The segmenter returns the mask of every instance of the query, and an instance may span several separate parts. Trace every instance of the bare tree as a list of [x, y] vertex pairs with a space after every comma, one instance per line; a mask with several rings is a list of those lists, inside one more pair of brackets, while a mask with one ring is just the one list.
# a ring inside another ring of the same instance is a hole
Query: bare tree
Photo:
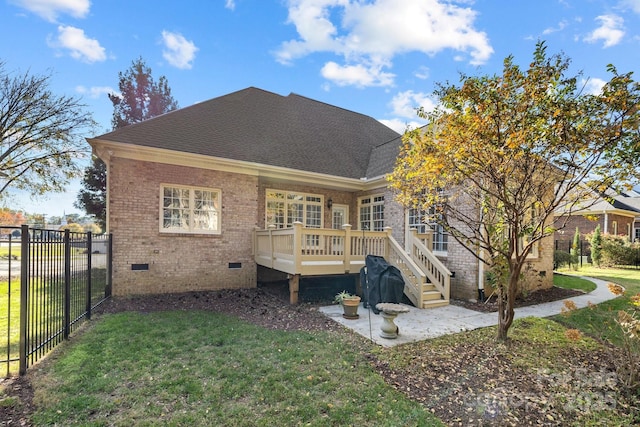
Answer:
[[18, 73], [12, 74], [6, 71], [4, 62], [0, 60], [0, 199], [9, 188], [24, 190], [34, 195], [39, 195], [49, 192], [62, 192], [71, 178], [78, 175], [80, 171], [76, 161], [88, 154], [88, 147], [84, 139], [85, 135], [93, 131], [96, 124], [90, 113], [84, 110], [86, 105], [82, 104], [78, 98], [54, 95], [49, 89], [51, 74], [35, 75]]

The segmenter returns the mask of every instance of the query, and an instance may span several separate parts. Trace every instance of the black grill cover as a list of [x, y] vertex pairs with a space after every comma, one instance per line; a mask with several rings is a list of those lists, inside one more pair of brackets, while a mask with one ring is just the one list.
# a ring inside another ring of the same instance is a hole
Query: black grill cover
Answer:
[[364, 303], [369, 306], [376, 315], [381, 311], [376, 308], [376, 304], [383, 302], [388, 303], [398, 303], [402, 302], [404, 289], [404, 281], [400, 272], [396, 267], [388, 263], [383, 257], [371, 255], [367, 255], [365, 261], [365, 266], [360, 271], [360, 280], [364, 295]]

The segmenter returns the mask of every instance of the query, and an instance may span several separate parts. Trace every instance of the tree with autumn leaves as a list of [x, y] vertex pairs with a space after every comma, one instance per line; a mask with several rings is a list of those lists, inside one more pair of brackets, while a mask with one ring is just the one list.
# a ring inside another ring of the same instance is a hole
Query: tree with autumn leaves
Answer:
[[[119, 73], [119, 94], [109, 93], [109, 98], [113, 105], [112, 125], [114, 130], [150, 119], [178, 108], [178, 102], [173, 98], [166, 76], [161, 76], [156, 83], [153, 77], [151, 68], [147, 66], [143, 59], [141, 57], [133, 61], [129, 69]], [[78, 194], [74, 205], [95, 217], [103, 230], [106, 228], [106, 204], [107, 168], [103, 161], [94, 155], [91, 164], [85, 170], [82, 183], [83, 187]]]
[[586, 93], [581, 75], [568, 76], [570, 61], [564, 54], [548, 55], [544, 42], [539, 42], [527, 69], [519, 67], [512, 56], [505, 58], [501, 75], [471, 77], [462, 74], [460, 84], [439, 84], [435, 92], [440, 104], [434, 111], [419, 110], [418, 114], [429, 121], [425, 127], [407, 131], [403, 137], [403, 145], [394, 170], [389, 179], [401, 204], [434, 213], [429, 220], [440, 223], [451, 236], [484, 264], [496, 282], [499, 320], [498, 339], [505, 340], [514, 318], [514, 305], [520, 279], [528, 257], [540, 241], [564, 226], [568, 215], [556, 220], [553, 213], [560, 208], [566, 214], [584, 208], [593, 195], [618, 183], [638, 179], [638, 163], [640, 148], [640, 85], [632, 79], [632, 73], [621, 74], [610, 65], [611, 78], [598, 94]]

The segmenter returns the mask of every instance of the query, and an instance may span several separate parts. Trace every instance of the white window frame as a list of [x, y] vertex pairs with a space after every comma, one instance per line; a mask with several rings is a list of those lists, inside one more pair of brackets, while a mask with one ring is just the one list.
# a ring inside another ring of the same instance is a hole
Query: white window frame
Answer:
[[384, 194], [370, 194], [372, 195], [363, 196], [358, 198], [358, 228], [370, 231], [383, 231], [385, 226], [384, 211]]
[[[266, 189], [265, 194], [265, 225], [274, 225], [278, 228], [288, 228], [293, 226], [293, 222], [300, 221], [306, 228], [323, 228], [324, 214], [324, 195], [275, 189]], [[281, 213], [276, 216], [276, 221], [270, 220], [270, 215], [274, 215], [270, 211], [275, 208], [269, 206], [275, 204], [281, 204]], [[295, 205], [300, 205], [301, 216], [291, 208]], [[279, 217], [281, 221], [277, 220]]]
[[[221, 189], [169, 184], [164, 183], [160, 185], [159, 210], [159, 230], [161, 233], [186, 234], [210, 234], [217, 235], [221, 234]], [[168, 207], [165, 206], [165, 189], [173, 189], [188, 192], [188, 206], [177, 208], [189, 211], [189, 222], [181, 226], [165, 227], [165, 211]], [[213, 212], [215, 219], [215, 228], [198, 228], [195, 222], [197, 217], [194, 212], [196, 209], [195, 195], [197, 191], [211, 193], [213, 204]]]
[[448, 252], [449, 234], [445, 231], [443, 227], [435, 222], [425, 221], [425, 217], [431, 216], [431, 214], [421, 209], [413, 208], [407, 209], [407, 230], [416, 229], [418, 233], [424, 234], [428, 231], [433, 232], [433, 239], [432, 248], [428, 248], [435, 254], [439, 256], [447, 256]]

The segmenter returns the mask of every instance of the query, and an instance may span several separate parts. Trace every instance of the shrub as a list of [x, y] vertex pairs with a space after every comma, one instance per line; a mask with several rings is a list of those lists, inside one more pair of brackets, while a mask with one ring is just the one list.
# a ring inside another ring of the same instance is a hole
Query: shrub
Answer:
[[567, 265], [571, 265], [573, 261], [571, 254], [568, 252], [560, 250], [556, 250], [555, 252], [554, 250], [554, 262], [555, 268], [563, 267], [563, 266]]
[[625, 237], [621, 236], [603, 235], [602, 238], [602, 258], [601, 263], [605, 266], [614, 266], [637, 265], [640, 261], [640, 244], [631, 242]]

